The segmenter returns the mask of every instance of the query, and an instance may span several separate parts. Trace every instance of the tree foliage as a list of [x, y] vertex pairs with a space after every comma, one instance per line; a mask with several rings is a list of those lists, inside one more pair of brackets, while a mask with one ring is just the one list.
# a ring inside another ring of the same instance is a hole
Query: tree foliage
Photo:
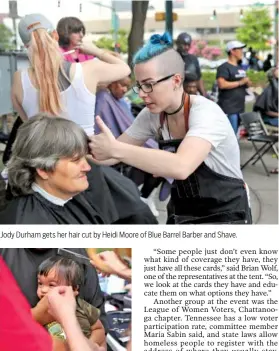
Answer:
[[[113, 51], [114, 50], [114, 46], [113, 31], [111, 31], [111, 35], [100, 37], [95, 43], [98, 47]], [[126, 30], [122, 29], [121, 28], [118, 32], [118, 37], [117, 42], [120, 46], [120, 52], [123, 53], [127, 53], [128, 51], [128, 34]]]
[[11, 30], [3, 24], [0, 24], [0, 50], [8, 50], [13, 48], [13, 41], [12, 43], [13, 34]]
[[270, 16], [268, 8], [260, 8], [254, 7], [250, 10], [245, 12], [242, 20], [241, 21], [243, 25], [236, 30], [237, 39], [245, 43], [249, 47], [251, 47], [255, 50], [262, 50], [264, 51], [270, 49], [269, 40], [273, 33], [271, 29], [272, 27], [272, 20]]

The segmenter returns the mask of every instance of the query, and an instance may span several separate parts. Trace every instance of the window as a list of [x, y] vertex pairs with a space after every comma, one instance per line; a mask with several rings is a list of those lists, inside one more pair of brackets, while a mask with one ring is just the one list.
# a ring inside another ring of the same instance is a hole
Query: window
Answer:
[[123, 0], [121, 1], [116, 0], [112, 1], [112, 7], [115, 8], [116, 12], [127, 12], [132, 10], [131, 0]]
[[183, 0], [173, 0], [173, 9], [184, 8], [185, 6], [185, 1]]
[[235, 27], [223, 27], [225, 28], [220, 28], [220, 32], [223, 33], [233, 33], [237, 30], [236, 29]]

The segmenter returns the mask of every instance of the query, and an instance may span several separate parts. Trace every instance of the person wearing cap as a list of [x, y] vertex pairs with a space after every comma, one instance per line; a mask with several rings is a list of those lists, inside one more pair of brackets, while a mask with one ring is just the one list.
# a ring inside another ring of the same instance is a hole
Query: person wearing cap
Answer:
[[53, 116], [60, 116], [73, 121], [80, 125], [85, 131], [88, 136], [94, 134], [94, 109], [96, 97], [96, 88], [99, 83], [109, 83], [123, 78], [130, 74], [130, 68], [123, 60], [110, 54], [106, 51], [98, 48], [94, 44], [87, 45], [80, 43], [79, 50], [86, 54], [96, 56], [99, 60], [89, 60], [85, 62], [67, 62], [63, 57], [58, 44], [59, 37], [57, 32], [49, 20], [41, 14], [30, 14], [21, 18], [18, 27], [20, 37], [24, 44], [27, 48], [31, 66], [27, 69], [15, 72], [12, 89], [12, 99], [14, 107], [23, 121], [39, 113], [48, 113]]
[[202, 78], [200, 66], [197, 57], [189, 53], [192, 41], [192, 38], [188, 33], [184, 32], [179, 34], [176, 41], [178, 54], [179, 53], [180, 54], [185, 64], [185, 76], [186, 78], [188, 74], [193, 75], [197, 76], [197, 82], [198, 90], [202, 96], [207, 96]]
[[251, 86], [251, 81], [246, 75], [246, 71], [239, 66], [239, 62], [243, 56], [243, 49], [246, 45], [238, 41], [231, 41], [227, 43], [226, 49], [228, 56], [228, 61], [218, 67], [216, 77], [219, 90], [218, 103], [219, 105], [228, 117], [228, 118], [236, 135], [237, 134], [239, 123], [239, 114], [244, 112], [245, 108], [245, 95], [247, 87]]

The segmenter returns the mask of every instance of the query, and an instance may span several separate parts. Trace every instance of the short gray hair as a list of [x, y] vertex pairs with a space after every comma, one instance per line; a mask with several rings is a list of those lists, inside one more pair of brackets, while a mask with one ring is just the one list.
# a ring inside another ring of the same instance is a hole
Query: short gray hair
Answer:
[[88, 137], [82, 128], [72, 121], [59, 117], [55, 117], [44, 114], [39, 114], [30, 119], [22, 124], [18, 130], [16, 139], [12, 148], [12, 155], [7, 165], [8, 175], [8, 183], [11, 188], [12, 194], [16, 196], [29, 194], [33, 193], [32, 184], [35, 180], [36, 174], [36, 169], [42, 169], [46, 171], [54, 171], [57, 162], [61, 159], [75, 157], [82, 157], [87, 154], [88, 146]]
[[168, 50], [159, 55], [154, 58], [158, 61], [158, 69], [160, 73], [166, 76], [171, 74], [178, 73], [181, 77], [182, 83], [185, 77], [185, 64], [181, 56], [177, 51], [172, 48]]

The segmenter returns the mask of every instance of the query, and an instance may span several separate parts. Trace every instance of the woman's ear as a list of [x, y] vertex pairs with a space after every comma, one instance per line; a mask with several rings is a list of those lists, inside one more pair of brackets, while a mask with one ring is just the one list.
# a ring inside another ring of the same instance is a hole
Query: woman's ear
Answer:
[[36, 171], [38, 175], [41, 179], [46, 180], [48, 179], [48, 172], [45, 171], [45, 170], [37, 168]]
[[55, 30], [51, 33], [51, 37], [55, 40], [58, 41], [59, 40], [59, 36], [57, 31]]
[[183, 82], [182, 78], [180, 74], [175, 74], [174, 76], [174, 80], [176, 84], [177, 87], [180, 87], [183, 83]]
[[175, 74], [173, 78], [174, 88], [173, 90], [177, 90], [180, 86], [181, 87], [183, 82], [182, 81], [181, 75], [179, 74]]

